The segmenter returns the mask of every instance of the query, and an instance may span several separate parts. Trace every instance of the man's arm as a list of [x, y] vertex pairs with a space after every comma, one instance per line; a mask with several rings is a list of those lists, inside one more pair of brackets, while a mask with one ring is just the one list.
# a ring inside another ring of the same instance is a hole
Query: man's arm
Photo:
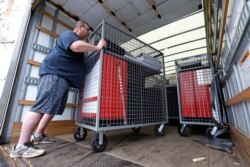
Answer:
[[98, 43], [97, 45], [93, 45], [83, 41], [79, 40], [76, 41], [71, 44], [69, 48], [74, 52], [81, 52], [96, 51], [101, 50], [102, 48], [107, 46], [107, 44], [105, 40], [101, 39]]

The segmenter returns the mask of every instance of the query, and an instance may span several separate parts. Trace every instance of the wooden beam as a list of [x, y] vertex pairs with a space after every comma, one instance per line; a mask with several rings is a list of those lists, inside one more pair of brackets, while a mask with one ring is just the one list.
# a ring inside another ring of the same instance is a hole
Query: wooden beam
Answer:
[[225, 102], [225, 105], [228, 106], [232, 105], [248, 100], [250, 100], [250, 87], [248, 87], [248, 88], [239, 93], [230, 99]]
[[59, 19], [55, 17], [49, 13], [43, 10], [40, 10], [40, 13], [45, 16], [60, 24], [68, 29], [72, 30], [75, 28], [71, 26]]
[[212, 23], [213, 11], [212, 3], [210, 3], [210, 22], [209, 26], [211, 37], [211, 46], [210, 46], [212, 50], [212, 40], [214, 43], [215, 41], [213, 41], [213, 38], [214, 34], [212, 26]]
[[[248, 88], [239, 93], [227, 101], [225, 103], [226, 106], [228, 106], [239, 103], [240, 102], [242, 102], [250, 99], [250, 87], [248, 87]], [[250, 54], [250, 50], [248, 49], [244, 54], [242, 57], [242, 59], [240, 61], [240, 66], [244, 65], [244, 64], [249, 58]]]
[[28, 60], [28, 64], [30, 64], [37, 67], [40, 67], [41, 63], [33, 60]]
[[203, 0], [204, 8], [204, 14], [205, 12], [204, 16], [205, 24], [206, 40], [207, 44], [207, 49], [208, 55], [210, 55], [212, 51], [211, 46], [211, 35], [209, 31], [209, 28], [210, 20], [208, 12], [209, 14], [209, 7], [210, 1], [204, 0]]
[[247, 136], [241, 132], [237, 129], [231, 126], [230, 129], [232, 138], [237, 149], [240, 153], [243, 158], [248, 165], [250, 165], [250, 137], [248, 136]]
[[[36, 101], [26, 100], [21, 100], [17, 103], [20, 105], [28, 105], [29, 106], [34, 104], [35, 102]], [[75, 103], [66, 103], [66, 107], [73, 107], [73, 108], [77, 107], [77, 104]]]
[[240, 66], [242, 66], [250, 56], [250, 50], [248, 49], [243, 56], [240, 62]]
[[217, 32], [218, 28], [218, 15], [219, 11], [218, 9], [219, 7], [218, 0], [215, 0], [213, 6], [212, 4], [213, 8], [212, 6], [213, 12], [213, 19], [214, 17], [213, 21], [214, 19], [213, 28], [213, 36], [212, 40], [213, 40], [212, 48], [211, 48], [213, 53], [216, 54], [217, 54], [217, 48], [216, 44], [217, 46], [217, 42], [218, 30]]
[[213, 34], [212, 31], [212, 18], [213, 20], [212, 11], [212, 2], [210, 1], [208, 1], [208, 25], [209, 39], [209, 44], [208, 44], [211, 51], [212, 49], [212, 38]]
[[[61, 121], [51, 121], [45, 131], [45, 134], [49, 136], [57, 136], [59, 135], [72, 134], [72, 136], [74, 132], [77, 127], [74, 120], [65, 120]], [[16, 142], [18, 139], [19, 138], [22, 124], [21, 122], [15, 122], [13, 128], [12, 133], [11, 142]]]
[[77, 106], [77, 104], [75, 103], [66, 103], [66, 107], [71, 107], [76, 108]]
[[54, 37], [54, 38], [58, 38], [60, 36], [54, 32], [51, 31], [41, 26], [36, 26], [37, 29], [41, 31]]
[[221, 2], [223, 3], [222, 9], [222, 13], [220, 25], [219, 40], [218, 44], [217, 57], [217, 69], [218, 67], [220, 62], [221, 54], [223, 39], [225, 30], [226, 18], [227, 18], [228, 4], [229, 0], [225, 0]]

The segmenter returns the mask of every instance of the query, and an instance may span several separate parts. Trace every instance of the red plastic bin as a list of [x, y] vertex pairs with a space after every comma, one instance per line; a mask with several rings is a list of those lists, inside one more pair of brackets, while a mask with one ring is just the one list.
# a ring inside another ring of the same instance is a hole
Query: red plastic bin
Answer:
[[[105, 120], [109, 120], [122, 119], [126, 118], [127, 95], [127, 62], [123, 60], [118, 57], [111, 54], [106, 53], [103, 55], [102, 74], [101, 72], [102, 77], [101, 88], [101, 95], [102, 96], [98, 97], [98, 85], [93, 89], [90, 85], [88, 89], [86, 86], [83, 90], [91, 89], [91, 90], [96, 92], [96, 96], [89, 97], [85, 97], [84, 92], [82, 92], [83, 98], [81, 106], [81, 116], [87, 118], [96, 118], [97, 108], [98, 110], [98, 105], [97, 101], [100, 100], [100, 118], [98, 119]], [[86, 110], [86, 106], [93, 105], [90, 107], [94, 110]], [[100, 65], [100, 63], [96, 63], [96, 65]]]
[[208, 118], [212, 117], [212, 115], [210, 103], [210, 89], [208, 84], [200, 84], [199, 85], [197, 77], [198, 78], [196, 71], [187, 71], [183, 72], [180, 72], [179, 76], [180, 78], [180, 87], [182, 115], [183, 117], [202, 118]]

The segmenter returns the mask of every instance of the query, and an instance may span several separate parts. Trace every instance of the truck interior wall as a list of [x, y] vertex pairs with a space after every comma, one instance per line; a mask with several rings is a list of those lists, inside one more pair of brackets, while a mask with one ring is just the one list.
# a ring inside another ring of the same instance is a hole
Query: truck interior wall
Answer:
[[[24, 69], [26, 69], [26, 74], [22, 77], [26, 78], [28, 77], [38, 79], [39, 77], [38, 75], [39, 67], [32, 65], [28, 65], [27, 67], [27, 61], [30, 60], [41, 63], [46, 56], [47, 54], [33, 49], [33, 44], [37, 44], [49, 49], [52, 49], [55, 44], [56, 38], [55, 38], [49, 34], [46, 33], [38, 30], [39, 29], [34, 30], [38, 32], [36, 37], [27, 37], [29, 38], [33, 38], [33, 43], [32, 45], [25, 48], [23, 49], [30, 50], [28, 58], [23, 64]], [[61, 34], [64, 31], [68, 29], [66, 28], [45, 15], [42, 15], [40, 11], [39, 14], [34, 16], [41, 20], [39, 24], [39, 22], [34, 26], [40, 26], [44, 28], [57, 34]], [[23, 85], [21, 89], [22, 91], [19, 100], [34, 101], [35, 101], [36, 96], [37, 92], [37, 84], [31, 84], [26, 82], [22, 83], [19, 84], [23, 84]], [[52, 6], [45, 4], [44, 9], [41, 9], [53, 16], [57, 18], [61, 18], [63, 22], [68, 22], [71, 26], [75, 24], [74, 23], [72, 19], [68, 17], [63, 16], [63, 14], [58, 10]], [[53, 121], [60, 120], [72, 120], [74, 116], [74, 112], [75, 108], [70, 107], [66, 107], [64, 114], [61, 116], [56, 116], [53, 120]], [[17, 111], [18, 109], [20, 115], [17, 115], [15, 122], [16, 121], [20, 121], [22, 122], [25, 115], [29, 110], [31, 106], [23, 105], [19, 105]], [[70, 91], [67, 103], [75, 103], [76, 98], [75, 97], [77, 93], [76, 91]]]
[[[12, 115], [9, 121], [9, 125], [5, 127], [7, 128], [5, 137], [2, 142], [7, 142], [11, 140], [12, 134], [15, 138], [19, 135], [21, 126], [20, 126], [26, 114], [35, 100], [37, 92], [37, 86], [39, 81], [39, 77], [38, 73], [40, 64], [55, 44], [56, 38], [57, 36], [54, 34], [60, 34], [64, 31], [69, 29], [69, 27], [73, 27], [76, 21], [53, 6], [47, 3], [42, 3], [33, 12], [29, 21], [28, 29], [27, 33], [25, 37], [25, 42], [22, 48], [21, 53], [21, 60], [18, 66], [18, 73], [15, 79], [15, 85], [14, 87], [15, 91], [12, 96], [12, 100], [9, 109], [9, 111]], [[55, 116], [53, 120], [46, 133], [54, 135], [69, 133], [69, 131], [73, 134], [74, 120], [75, 112], [77, 108], [76, 106], [78, 93], [78, 89], [70, 88], [67, 104], [63, 116]], [[64, 128], [59, 128], [61, 124], [65, 124]], [[43, 31], [44, 28], [47, 31]], [[42, 13], [44, 12], [48, 15]]]
[[250, 81], [249, 83], [250, 62], [250, 58], [249, 54], [250, 48], [250, 23], [249, 19], [250, 11], [250, 1], [248, 0], [247, 1], [243, 0], [237, 1], [230, 1], [229, 15], [233, 17], [228, 17], [226, 25], [225, 38], [225, 45], [222, 56], [222, 70], [224, 70], [224, 76], [222, 79], [222, 83], [225, 100], [225, 104], [227, 108], [227, 112], [231, 128], [232, 136], [234, 140], [236, 146], [241, 152], [243, 156], [250, 164], [250, 145], [248, 144], [250, 141], [250, 112], [249, 91]]
[[[231, 99], [235, 97], [240, 93], [247, 89], [249, 86], [248, 78], [249, 78], [248, 64], [249, 58], [242, 57], [246, 54], [245, 53], [249, 51], [249, 24], [242, 28], [243, 17], [239, 17], [237, 19], [229, 21], [233, 22], [237, 22], [228, 24], [231, 25], [238, 25], [233, 30], [238, 33], [234, 33], [235, 36], [231, 37], [234, 41], [235, 38], [240, 38], [238, 43], [234, 44], [235, 45], [230, 45], [229, 41], [230, 33], [228, 33], [226, 40], [227, 44], [231, 49], [238, 48], [233, 56], [232, 62], [230, 68], [227, 63], [224, 64], [225, 70], [228, 74], [224, 81], [225, 83], [223, 87], [226, 101]], [[242, 132], [249, 136], [250, 136], [250, 128], [249, 119], [250, 121], [249, 112], [249, 102], [244, 100], [236, 104], [227, 106], [228, 112], [230, 118], [230, 124], [234, 126]], [[243, 8], [249, 8], [249, 2], [241, 8], [242, 11], [240, 16], [246, 11]], [[224, 62], [229, 62], [227, 59], [230, 59], [230, 55], [222, 55], [226, 57], [226, 61]], [[233, 6], [237, 9], [232, 9], [234, 14], [234, 10], [239, 10], [238, 6]], [[249, 15], [248, 20], [244, 21], [250, 23], [249, 22]], [[243, 29], [240, 31], [236, 29]], [[243, 58], [244, 58], [244, 62], [243, 63]], [[225, 68], [228, 67], [228, 70]]]

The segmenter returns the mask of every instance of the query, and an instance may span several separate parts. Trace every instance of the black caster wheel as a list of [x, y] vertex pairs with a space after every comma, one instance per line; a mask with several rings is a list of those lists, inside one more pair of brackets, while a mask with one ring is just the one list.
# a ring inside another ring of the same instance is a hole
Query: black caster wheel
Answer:
[[87, 134], [87, 130], [85, 128], [80, 127], [76, 128], [76, 129], [74, 133], [74, 139], [77, 141], [82, 141], [86, 138]]
[[208, 127], [205, 132], [205, 134], [208, 138], [213, 140], [214, 138], [214, 137], [211, 133], [213, 129], [213, 127]]
[[91, 147], [94, 152], [101, 152], [106, 148], [107, 144], [107, 138], [103, 133], [103, 141], [101, 145], [99, 142], [99, 133], [97, 133], [92, 139], [91, 143]]
[[191, 127], [187, 126], [183, 127], [185, 125], [179, 125], [178, 130], [179, 135], [183, 137], [188, 137], [191, 133]]
[[139, 133], [141, 129], [141, 127], [135, 127], [133, 128], [132, 129], [134, 133]]
[[165, 135], [165, 129], [166, 129], [164, 124], [161, 130], [160, 127], [161, 129], [161, 125], [156, 125], [154, 129], [155, 134], [156, 136], [160, 136], [161, 137]]

